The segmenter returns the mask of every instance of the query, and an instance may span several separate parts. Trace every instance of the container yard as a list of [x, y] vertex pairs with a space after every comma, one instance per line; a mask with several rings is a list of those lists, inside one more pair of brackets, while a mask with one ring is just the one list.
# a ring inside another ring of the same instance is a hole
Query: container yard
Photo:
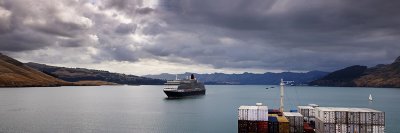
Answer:
[[[280, 109], [270, 109], [265, 105], [258, 103], [254, 106], [240, 106], [238, 109], [238, 132], [241, 133], [385, 133], [385, 112], [367, 108], [357, 108], [335, 107], [321, 107], [315, 104], [310, 104], [306, 106], [298, 106], [296, 110], [290, 110], [290, 112], [284, 112], [283, 107], [283, 94], [281, 94], [281, 102]], [[283, 85], [281, 82], [281, 93], [283, 93]]]
[[[275, 109], [270, 109], [266, 106], [260, 106], [260, 102], [255, 106], [240, 106], [238, 110], [238, 132], [241, 133], [385, 133], [385, 112], [367, 108], [355, 108], [333, 107], [316, 107], [312, 109], [307, 107], [309, 112], [315, 112], [315, 121], [309, 121], [310, 115], [306, 118], [302, 113], [308, 112], [306, 111], [300, 112], [305, 106], [298, 106], [299, 112], [287, 112], [277, 113]], [[312, 122], [316, 127], [311, 126]]]
[[345, 133], [349, 132], [353, 133], [383, 133], [385, 125], [385, 114], [384, 112], [366, 108], [349, 108], [327, 107], [315, 107], [316, 115], [316, 127], [315, 129], [317, 133], [333, 132], [340, 133]]

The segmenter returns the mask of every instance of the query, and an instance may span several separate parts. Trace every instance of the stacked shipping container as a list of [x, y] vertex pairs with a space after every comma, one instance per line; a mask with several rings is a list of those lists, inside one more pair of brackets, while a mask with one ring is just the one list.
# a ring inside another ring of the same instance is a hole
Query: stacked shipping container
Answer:
[[278, 116], [277, 119], [279, 123], [279, 133], [289, 133], [289, 122], [287, 118], [283, 116]]
[[313, 106], [317, 106], [315, 105], [311, 106], [298, 106], [298, 110], [301, 115], [303, 115], [303, 118], [305, 122], [309, 123], [311, 127], [315, 128], [315, 111]]
[[316, 117], [316, 132], [319, 133], [384, 133], [385, 123], [385, 114], [384, 112], [366, 108], [348, 108], [326, 107], [315, 107]]
[[309, 125], [309, 123], [304, 122], [304, 133], [315, 133], [314, 129]]
[[289, 133], [303, 133], [303, 115], [299, 114], [301, 113], [295, 112], [283, 112], [283, 114], [289, 121]]
[[268, 127], [268, 133], [278, 133], [279, 131], [279, 123], [277, 117], [278, 116], [269, 116]]
[[263, 106], [260, 104], [256, 105], [258, 106], [240, 106], [238, 110], [238, 132], [241, 133], [247, 133], [251, 132], [256, 133], [267, 133], [268, 129], [268, 108], [267, 106]]

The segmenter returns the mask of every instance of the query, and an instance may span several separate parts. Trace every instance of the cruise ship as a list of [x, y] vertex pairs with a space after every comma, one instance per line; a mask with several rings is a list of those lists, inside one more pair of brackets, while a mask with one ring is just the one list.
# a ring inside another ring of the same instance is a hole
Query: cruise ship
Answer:
[[165, 83], [165, 87], [163, 90], [166, 95], [170, 98], [176, 98], [188, 96], [201, 95], [205, 95], [206, 90], [203, 83], [202, 83], [197, 80], [196, 79], [192, 73], [189, 79], [180, 80], [176, 79], [177, 80], [168, 81]]

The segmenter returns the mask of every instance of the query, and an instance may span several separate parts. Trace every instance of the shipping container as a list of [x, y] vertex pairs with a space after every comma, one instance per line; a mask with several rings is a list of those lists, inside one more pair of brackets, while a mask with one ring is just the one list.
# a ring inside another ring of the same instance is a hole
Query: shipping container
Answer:
[[253, 121], [239, 120], [238, 123], [238, 133], [268, 133], [268, 122], [266, 121]]
[[348, 113], [348, 123], [351, 124], [360, 124], [360, 113], [358, 112], [355, 111], [357, 110], [350, 110]]
[[289, 132], [292, 133], [300, 133], [298, 132], [302, 133], [303, 131], [303, 117], [300, 113], [296, 112], [283, 112], [283, 115], [288, 119], [289, 123]]
[[289, 122], [287, 118], [283, 116], [279, 116], [277, 117], [279, 124], [279, 133], [289, 133]]
[[251, 133], [256, 133], [257, 131], [257, 121], [248, 121], [248, 126], [247, 124], [248, 132]]
[[282, 116], [282, 112], [279, 111], [281, 110], [275, 109], [269, 109], [268, 112], [270, 114], [277, 114], [278, 116]]
[[304, 122], [303, 125], [303, 129], [304, 131], [302, 132], [307, 133], [315, 133], [314, 128], [311, 127], [308, 123]]
[[383, 126], [373, 126], [373, 133], [384, 133], [385, 129], [385, 127]]
[[347, 124], [336, 124], [335, 127], [336, 125], [336, 130], [335, 128], [336, 133], [347, 133]]
[[279, 133], [279, 123], [277, 117], [271, 116], [267, 119], [269, 119], [268, 124], [268, 132], [271, 133]]
[[315, 115], [315, 111], [314, 107], [310, 106], [298, 106], [298, 112], [303, 115], [303, 120], [308, 123], [314, 123], [314, 119], [316, 114]]
[[257, 106], [240, 106], [238, 109], [238, 132], [241, 133], [267, 133], [268, 131], [268, 107], [266, 106], [262, 106], [262, 104], [261, 103], [257, 103]]
[[342, 110], [339, 110], [335, 111], [335, 116], [334, 116], [336, 121], [334, 122], [337, 123], [342, 123], [340, 124], [344, 123], [342, 124], [348, 123], [347, 120], [348, 113], [347, 115], [347, 112], [349, 111]]
[[257, 133], [268, 133], [268, 122], [266, 121], [258, 121], [257, 124]]
[[246, 120], [238, 120], [238, 133], [248, 133], [248, 127], [247, 129], [248, 125]]
[[[366, 108], [349, 108], [327, 107], [315, 107], [316, 115], [316, 132], [319, 133], [331, 133], [329, 132], [336, 133], [384, 133], [384, 124], [385, 119], [384, 112]], [[333, 124], [334, 128], [331, 127]]]
[[315, 117], [324, 123], [335, 123], [335, 111], [330, 109], [331, 108], [325, 107], [319, 107], [315, 108], [315, 110], [316, 114]]
[[310, 118], [310, 122], [309, 123], [312, 128], [315, 128], [315, 118]]
[[372, 121], [372, 125], [385, 125], [385, 112], [380, 111], [372, 109], [366, 108], [363, 109], [367, 110], [371, 112]]
[[300, 114], [301, 113], [304, 117], [314, 117], [315, 116], [314, 113], [315, 115], [314, 111], [314, 107], [310, 106], [298, 106], [298, 110]]
[[315, 128], [317, 133], [336, 133], [336, 125], [333, 123], [325, 123], [318, 119], [316, 121], [316, 128]]
[[268, 107], [266, 106], [240, 106], [238, 110], [238, 120], [256, 121], [268, 121]]

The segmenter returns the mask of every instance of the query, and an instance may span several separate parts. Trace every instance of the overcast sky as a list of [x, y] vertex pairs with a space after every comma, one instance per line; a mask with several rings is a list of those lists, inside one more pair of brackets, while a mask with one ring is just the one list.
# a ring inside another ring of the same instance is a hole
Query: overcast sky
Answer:
[[0, 0], [0, 52], [25, 62], [32, 62], [71, 67], [83, 67], [132, 74], [142, 75], [146, 74], [191, 72], [206, 73], [219, 72], [232, 73], [253, 72], [257, 73], [287, 71], [308, 71], [313, 70], [332, 71], [356, 64], [372, 66], [379, 64], [392, 62], [400, 53], [400, 0], [253, 0], [99, 0]]

